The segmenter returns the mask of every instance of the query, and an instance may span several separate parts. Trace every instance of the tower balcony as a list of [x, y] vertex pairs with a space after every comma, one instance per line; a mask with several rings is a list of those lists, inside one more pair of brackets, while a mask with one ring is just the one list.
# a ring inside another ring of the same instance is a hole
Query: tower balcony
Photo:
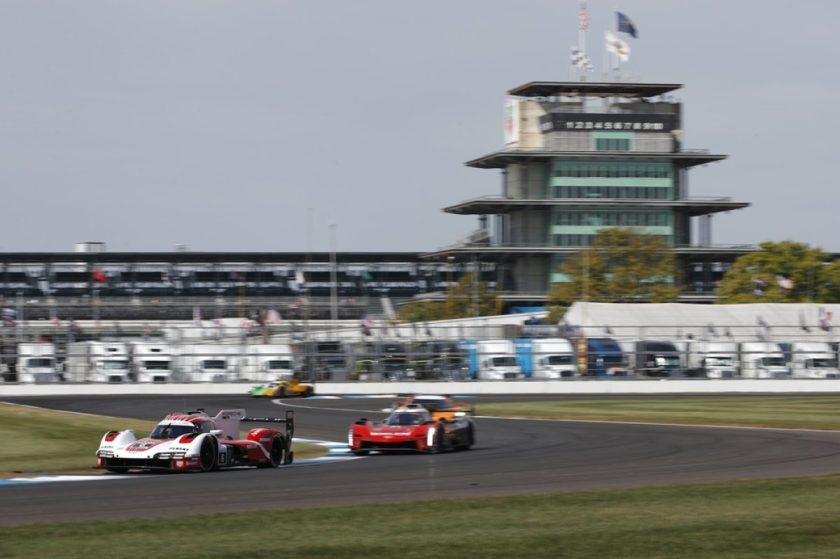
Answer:
[[694, 197], [678, 200], [627, 199], [609, 198], [536, 198], [528, 199], [499, 196], [485, 196], [468, 200], [442, 209], [448, 213], [462, 215], [492, 215], [507, 214], [518, 211], [558, 208], [578, 208], [582, 206], [598, 208], [615, 208], [619, 209], [650, 208], [670, 209], [688, 216], [693, 217], [747, 208], [750, 203], [734, 201], [731, 197]]

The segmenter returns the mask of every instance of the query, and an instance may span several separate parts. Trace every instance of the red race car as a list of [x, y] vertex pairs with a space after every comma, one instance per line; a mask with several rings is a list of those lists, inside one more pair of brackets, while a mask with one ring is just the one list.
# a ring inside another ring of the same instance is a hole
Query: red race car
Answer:
[[429, 453], [435, 453], [447, 450], [468, 450], [475, 442], [475, 429], [472, 421], [467, 415], [453, 419], [441, 418], [433, 418], [432, 413], [420, 404], [411, 404], [394, 408], [386, 419], [380, 422], [372, 421], [365, 418], [358, 420], [351, 425], [348, 435], [348, 444], [352, 453], [356, 455], [366, 455], [371, 451], [411, 451]]

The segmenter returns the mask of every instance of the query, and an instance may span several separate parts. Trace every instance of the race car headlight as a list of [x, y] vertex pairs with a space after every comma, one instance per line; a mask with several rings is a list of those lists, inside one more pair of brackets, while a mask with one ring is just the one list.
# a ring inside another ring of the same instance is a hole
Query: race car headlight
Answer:
[[155, 455], [155, 459], [180, 459], [185, 456], [185, 452], [165, 452], [163, 453], [159, 453]]
[[100, 450], [97, 454], [99, 457], [104, 458], [112, 458], [114, 455], [113, 451], [109, 450]]

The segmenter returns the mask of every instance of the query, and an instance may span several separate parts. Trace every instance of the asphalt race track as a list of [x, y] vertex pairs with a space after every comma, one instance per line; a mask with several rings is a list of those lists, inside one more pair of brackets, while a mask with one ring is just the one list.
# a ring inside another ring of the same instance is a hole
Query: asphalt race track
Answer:
[[[603, 423], [511, 420], [480, 417], [476, 418], [477, 444], [471, 451], [431, 455], [372, 455], [366, 458], [313, 465], [297, 465], [266, 470], [249, 469], [198, 474], [169, 474], [139, 473], [96, 482], [50, 482], [0, 486], [0, 525], [224, 512], [299, 507], [527, 493], [821, 474], [840, 472], [840, 433], [825, 432], [666, 426]], [[212, 416], [221, 408], [245, 408], [249, 415], [282, 416], [286, 404], [296, 409], [297, 437], [344, 442], [349, 424], [359, 417], [382, 418], [381, 409], [391, 404], [392, 399], [320, 399], [272, 401], [230, 396], [198, 397], [123, 396], [117, 397], [19, 397], [7, 401], [65, 410], [157, 420], [170, 412], [204, 407]], [[475, 398], [479, 414], [482, 401], [491, 401], [491, 397]], [[93, 465], [97, 441], [91, 441], [91, 461]]]

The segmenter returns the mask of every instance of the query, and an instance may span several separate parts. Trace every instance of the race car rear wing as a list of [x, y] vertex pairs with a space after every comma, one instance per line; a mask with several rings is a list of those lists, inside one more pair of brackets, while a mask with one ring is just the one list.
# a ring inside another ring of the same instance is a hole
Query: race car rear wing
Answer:
[[274, 423], [285, 423], [285, 433], [288, 441], [294, 437], [294, 430], [295, 426], [294, 419], [294, 410], [286, 410], [284, 418], [270, 417], [243, 417], [240, 421], [247, 422]]

